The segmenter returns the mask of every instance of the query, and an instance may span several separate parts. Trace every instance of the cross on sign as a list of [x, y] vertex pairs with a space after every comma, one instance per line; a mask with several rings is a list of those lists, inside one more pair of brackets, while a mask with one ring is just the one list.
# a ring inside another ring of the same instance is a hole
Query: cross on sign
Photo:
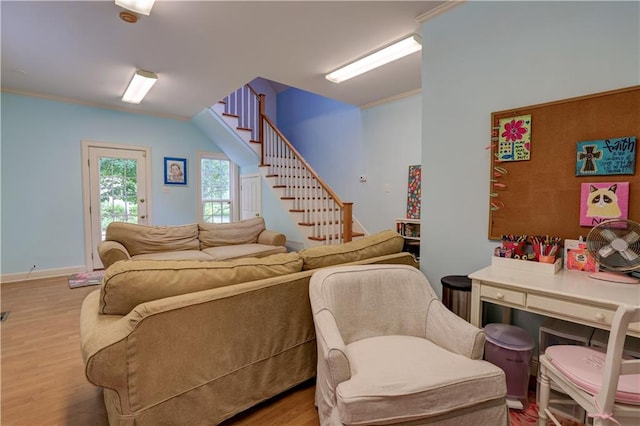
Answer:
[[593, 173], [597, 171], [596, 160], [602, 158], [602, 151], [597, 151], [595, 145], [588, 145], [584, 147], [584, 152], [580, 152], [578, 155], [578, 159], [584, 161], [581, 170], [582, 173]]

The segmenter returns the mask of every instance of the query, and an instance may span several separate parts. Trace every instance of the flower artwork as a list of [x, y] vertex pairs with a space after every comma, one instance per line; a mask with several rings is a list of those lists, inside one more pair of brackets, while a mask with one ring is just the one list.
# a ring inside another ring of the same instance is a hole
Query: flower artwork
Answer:
[[421, 199], [421, 165], [413, 165], [409, 166], [408, 185], [407, 208], [406, 218], [420, 219]]
[[530, 160], [531, 146], [531, 115], [524, 115], [522, 116], [504, 118], [499, 120], [498, 146], [498, 161], [502, 162], [509, 161], [523, 161]]

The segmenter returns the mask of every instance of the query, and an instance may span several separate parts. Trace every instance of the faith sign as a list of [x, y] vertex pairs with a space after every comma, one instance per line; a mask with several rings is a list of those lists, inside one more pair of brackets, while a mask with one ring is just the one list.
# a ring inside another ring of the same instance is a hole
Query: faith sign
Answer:
[[635, 171], [635, 161], [637, 145], [635, 136], [598, 140], [577, 142], [576, 176], [615, 175], [633, 175]]

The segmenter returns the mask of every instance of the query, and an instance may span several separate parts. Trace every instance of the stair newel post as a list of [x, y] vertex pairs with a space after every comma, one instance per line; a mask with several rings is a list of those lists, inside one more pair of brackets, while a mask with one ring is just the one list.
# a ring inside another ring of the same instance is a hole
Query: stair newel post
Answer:
[[352, 216], [352, 210], [353, 202], [344, 202], [343, 213], [343, 238], [344, 242], [348, 242], [352, 241], [352, 225], [353, 221]]
[[264, 141], [264, 121], [263, 117], [265, 116], [265, 94], [258, 94], [259, 108], [259, 121], [258, 119], [259, 124], [258, 129], [258, 140], [261, 145], [261, 165], [265, 165], [264, 150], [265, 152]]

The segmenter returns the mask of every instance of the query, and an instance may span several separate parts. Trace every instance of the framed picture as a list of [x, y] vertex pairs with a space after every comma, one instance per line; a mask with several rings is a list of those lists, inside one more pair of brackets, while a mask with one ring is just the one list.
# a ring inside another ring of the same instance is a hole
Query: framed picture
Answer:
[[187, 186], [187, 160], [184, 158], [164, 157], [164, 185], [180, 185]]

